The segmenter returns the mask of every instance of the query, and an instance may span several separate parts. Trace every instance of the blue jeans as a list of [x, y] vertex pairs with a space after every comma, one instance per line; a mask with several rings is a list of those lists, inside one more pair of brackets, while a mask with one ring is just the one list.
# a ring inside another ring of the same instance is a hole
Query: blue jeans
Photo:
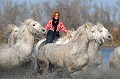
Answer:
[[55, 32], [51, 30], [50, 29], [47, 33], [47, 35], [45, 44], [50, 43], [54, 42], [52, 41], [55, 40], [56, 40], [60, 37], [59, 32]]

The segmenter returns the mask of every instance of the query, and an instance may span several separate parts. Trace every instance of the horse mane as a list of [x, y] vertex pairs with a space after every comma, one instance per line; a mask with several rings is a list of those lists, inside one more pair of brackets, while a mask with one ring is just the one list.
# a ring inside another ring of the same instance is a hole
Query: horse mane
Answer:
[[20, 27], [19, 35], [19, 39], [22, 39], [25, 31], [29, 29], [25, 29], [28, 27], [26, 26], [29, 26], [32, 21], [35, 21], [32, 19], [27, 19], [25, 20], [22, 22], [21, 22], [19, 27]]
[[94, 25], [90, 22], [86, 22], [85, 24], [81, 26], [75, 31], [75, 35], [73, 36], [72, 41], [73, 41], [77, 40], [79, 36], [80, 36], [84, 33], [86, 29], [90, 28], [92, 28], [90, 27]]
[[[75, 32], [73, 28], [71, 30], [66, 33], [68, 34], [60, 38], [61, 39], [66, 40], [68, 37], [69, 39], [73, 36], [71, 35], [75, 33]], [[58, 38], [58, 40], [59, 40], [59, 39]]]
[[7, 29], [6, 27], [6, 32], [10, 32], [15, 28], [18, 26], [14, 24], [8, 24]]
[[28, 19], [24, 20], [20, 25], [21, 29], [21, 32], [25, 31], [25, 28], [30, 25], [31, 22], [36, 21], [33, 19]]
[[13, 24], [8, 24], [8, 25], [5, 29], [5, 35], [8, 37], [15, 28], [18, 28], [17, 25]]
[[26, 23], [24, 24], [29, 25], [32, 21], [36, 21], [33, 19], [26, 19], [26, 21], [25, 19], [23, 23]]

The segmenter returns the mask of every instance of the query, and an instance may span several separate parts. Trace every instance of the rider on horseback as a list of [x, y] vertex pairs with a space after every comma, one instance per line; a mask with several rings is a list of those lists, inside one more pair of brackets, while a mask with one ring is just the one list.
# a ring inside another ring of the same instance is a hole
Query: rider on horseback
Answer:
[[61, 21], [59, 21], [59, 17], [60, 15], [59, 11], [54, 11], [52, 20], [48, 21], [48, 23], [45, 27], [46, 30], [48, 30], [45, 44], [50, 43], [54, 42], [52, 41], [58, 39], [60, 37], [59, 32], [61, 30], [66, 33], [69, 31], [66, 29]]

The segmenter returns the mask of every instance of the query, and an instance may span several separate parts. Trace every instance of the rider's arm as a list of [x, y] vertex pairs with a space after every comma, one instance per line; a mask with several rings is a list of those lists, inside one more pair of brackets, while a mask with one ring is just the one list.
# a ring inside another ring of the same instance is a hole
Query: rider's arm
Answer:
[[47, 25], [45, 27], [46, 30], [48, 30], [52, 27], [50, 27], [52, 23], [51, 19], [50, 21], [48, 21]]
[[66, 33], [69, 31], [65, 28], [65, 27], [62, 22], [60, 22], [60, 26], [62, 31]]

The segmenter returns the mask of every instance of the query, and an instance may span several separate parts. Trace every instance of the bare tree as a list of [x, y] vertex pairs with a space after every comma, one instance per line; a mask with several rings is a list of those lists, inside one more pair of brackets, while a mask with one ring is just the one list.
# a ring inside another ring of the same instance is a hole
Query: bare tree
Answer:
[[19, 23], [28, 18], [32, 18], [37, 20], [38, 21], [44, 26], [47, 24], [48, 20], [52, 19], [52, 15], [54, 10], [56, 10], [56, 9], [60, 11], [60, 19], [68, 29], [75, 28], [75, 29], [86, 22], [90, 21], [90, 22], [94, 23], [99, 22], [106, 26], [105, 27], [109, 28], [114, 25], [112, 24], [117, 24], [119, 21], [120, 16], [120, 12], [118, 8], [119, 6], [120, 8], [120, 1], [118, 0], [117, 4], [115, 6], [111, 6], [107, 4], [105, 5], [104, 6], [101, 2], [101, 5], [99, 5], [94, 1], [96, 0], [54, 0], [54, 2], [52, 3], [49, 2], [49, 0], [44, 1], [40, 1], [36, 3], [32, 3], [32, 0], [31, 1], [31, 3], [29, 3], [25, 1], [24, 2], [19, 4], [17, 1], [15, 2], [12, 0], [0, 0], [0, 30], [4, 30], [1, 28], [5, 28], [9, 23], [13, 23], [18, 25]]

